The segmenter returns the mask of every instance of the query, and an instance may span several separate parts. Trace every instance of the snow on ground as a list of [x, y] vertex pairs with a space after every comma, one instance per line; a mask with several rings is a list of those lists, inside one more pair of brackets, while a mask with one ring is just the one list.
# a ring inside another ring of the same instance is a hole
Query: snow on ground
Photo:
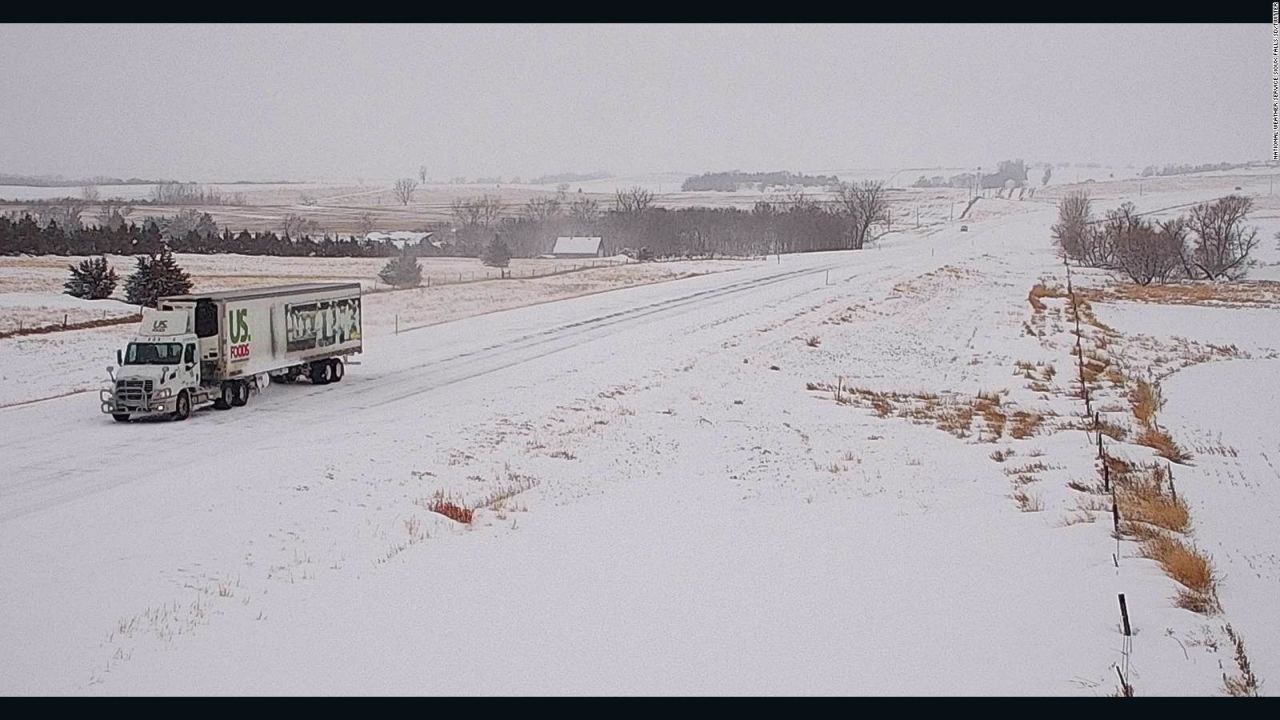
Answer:
[[[872, 250], [783, 257], [717, 273], [507, 310], [369, 339], [363, 359], [338, 386], [272, 385], [243, 409], [198, 412], [188, 421], [114, 424], [98, 413], [94, 396], [76, 395], [0, 409], [0, 613], [0, 693], [554, 693], [1111, 694], [1123, 656], [1116, 594], [1125, 592], [1134, 629], [1128, 676], [1139, 695], [1216, 693], [1233, 660], [1214, 619], [1173, 607], [1176, 585], [1127, 540], [1116, 544], [1104, 509], [1084, 509], [1066, 482], [1096, 479], [1094, 445], [1073, 387], [1072, 335], [1059, 298], [1033, 311], [1026, 293], [1041, 278], [1062, 282], [1049, 242], [1050, 204], [994, 200], [970, 225], [895, 232]], [[1258, 668], [1274, 667], [1280, 648], [1263, 623], [1273, 602], [1227, 577], [1224, 618], [1238, 623]], [[1233, 495], [1199, 493], [1197, 479], [1178, 479], [1194, 501], [1197, 542], [1223, 541], [1262, 568], [1271, 539], [1215, 527], [1209, 501], [1232, 513]], [[475, 508], [475, 522], [463, 526], [427, 509], [435, 497]], [[62, 333], [61, 358], [94, 343], [89, 333]], [[0, 344], [7, 361], [35, 364], [36, 347]], [[51, 372], [28, 381], [49, 395], [64, 381]], [[1167, 425], [1175, 423], [1176, 374], [1167, 381]], [[1232, 360], [1192, 368], [1229, 368]]]
[[[612, 266], [529, 279], [491, 280], [365, 294], [363, 324], [367, 338], [498, 311], [613, 290], [710, 273], [725, 272], [761, 265], [760, 261], [728, 260], [697, 260]], [[107, 378], [103, 369], [136, 333], [136, 322], [116, 325], [0, 339], [0, 407], [74, 393], [96, 392]], [[0, 306], [15, 329], [19, 320], [58, 323], [66, 309], [82, 302], [87, 307], [72, 318], [97, 319], [103, 306], [116, 316], [128, 316], [137, 309], [112, 300], [82, 301], [63, 295], [35, 293], [0, 293], [0, 302], [14, 296], [14, 307]], [[303, 276], [283, 274], [293, 267], [309, 268], [306, 264], [283, 263], [276, 268], [282, 275], [256, 275], [251, 282], [226, 275], [193, 276], [198, 288], [212, 290], [296, 281]], [[322, 276], [325, 281], [340, 281], [340, 276]], [[523, 266], [513, 262], [513, 274]], [[219, 272], [228, 272], [225, 265], [219, 265]], [[53, 302], [53, 310], [42, 305]], [[190, 256], [204, 258], [225, 256]]]
[[[1199, 342], [1239, 348], [1243, 357], [1191, 364], [1163, 377], [1160, 388], [1167, 403], [1160, 421], [1194, 457], [1192, 466], [1175, 470], [1179, 491], [1191, 504], [1197, 541], [1209, 552], [1222, 578], [1219, 590], [1228, 620], [1244, 639], [1255, 673], [1264, 679], [1280, 677], [1280, 608], [1274, 600], [1280, 595], [1280, 541], [1272, 530], [1280, 511], [1280, 361], [1280, 309], [1192, 306], [1154, 306], [1136, 303], [1096, 304], [1097, 317], [1118, 329], [1165, 343]], [[1168, 362], [1149, 349], [1143, 358], [1156, 375]]]
[[86, 300], [62, 294], [21, 292], [17, 293], [0, 293], [0, 333], [26, 328], [63, 323], [71, 324], [90, 321], [103, 320], [115, 317], [126, 317], [136, 313], [137, 308], [113, 299]]
[[[1280, 516], [1280, 359], [1238, 360], [1192, 367], [1175, 374], [1162, 385], [1168, 400], [1164, 421], [1196, 455], [1196, 467], [1181, 486], [1192, 499], [1197, 527], [1223, 578], [1220, 591], [1229, 620], [1243, 637], [1255, 672], [1265, 681], [1280, 677], [1280, 604], [1280, 545], [1275, 532], [1275, 519]], [[1263, 685], [1268, 695], [1275, 691]]]
[[[387, 258], [300, 258], [267, 256], [175, 254], [176, 261], [191, 275], [195, 291], [212, 291], [296, 282], [359, 282], [366, 291], [391, 289], [377, 278]], [[58, 325], [69, 312], [68, 322], [129, 315], [137, 310], [114, 301], [81, 302], [62, 293], [70, 258], [55, 256], [0, 257], [0, 333], [34, 325]], [[597, 290], [739, 267], [738, 261], [681, 261], [635, 264], [620, 256], [595, 259], [512, 259], [509, 269], [510, 278], [518, 280], [573, 272], [573, 279], [545, 280], [525, 287], [519, 283], [510, 284], [512, 302], [499, 303], [501, 307], [514, 307], [528, 302], [518, 299], [540, 294], [546, 297], [566, 297]], [[465, 302], [459, 299], [507, 295], [482, 282], [500, 277], [498, 269], [485, 267], [476, 258], [421, 258], [424, 283], [433, 286], [481, 282], [481, 288], [444, 292], [449, 303]], [[121, 279], [112, 298], [124, 301], [124, 280], [134, 267], [133, 257], [106, 256]], [[434, 316], [433, 321], [456, 318], [471, 313], [465, 310]], [[595, 267], [610, 269], [578, 276], [575, 272]]]

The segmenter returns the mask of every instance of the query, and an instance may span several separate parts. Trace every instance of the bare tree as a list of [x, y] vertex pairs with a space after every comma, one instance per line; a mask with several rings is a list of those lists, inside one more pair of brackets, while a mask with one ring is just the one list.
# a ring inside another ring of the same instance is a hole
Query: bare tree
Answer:
[[487, 194], [479, 197], [464, 199], [459, 197], [451, 203], [451, 212], [456, 222], [465, 227], [488, 227], [495, 223], [505, 209], [505, 205], [499, 196], [491, 196]]
[[542, 222], [559, 216], [561, 212], [561, 201], [556, 197], [536, 197], [527, 202], [523, 210], [524, 215], [535, 222]]
[[638, 214], [651, 207], [654, 201], [654, 193], [639, 186], [634, 186], [626, 190], [616, 190], [615, 195], [615, 210], [629, 215]]
[[427, 175], [427, 168], [425, 165], [421, 165], [418, 170], [418, 177], [420, 182], [424, 184], [426, 183]]
[[1081, 191], [1068, 192], [1058, 203], [1058, 220], [1051, 228], [1052, 238], [1062, 254], [1068, 259], [1085, 262], [1086, 235], [1092, 231], [1091, 201], [1087, 192]]
[[1214, 202], [1197, 205], [1191, 211], [1188, 224], [1193, 237], [1190, 250], [1182, 259], [1187, 276], [1194, 278], [1235, 280], [1243, 277], [1252, 263], [1249, 256], [1258, 243], [1257, 228], [1246, 228], [1243, 224], [1252, 208], [1252, 199], [1237, 195], [1229, 195]]
[[100, 226], [114, 231], [125, 225], [127, 216], [133, 212], [134, 208], [118, 200], [108, 199], [100, 204], [97, 216]]
[[804, 212], [808, 212], [820, 209], [820, 207], [816, 201], [806, 195], [805, 191], [802, 189], [786, 193], [784, 203], [786, 207], [789, 211]]
[[284, 234], [292, 238], [297, 238], [305, 235], [314, 234], [318, 234], [321, 230], [318, 222], [312, 219], [308, 219], [298, 214], [289, 214], [282, 221], [282, 229]]
[[576, 222], [583, 225], [589, 225], [597, 221], [599, 217], [599, 203], [595, 200], [585, 196], [580, 195], [569, 204], [568, 211], [569, 216]]
[[357, 216], [357, 225], [362, 236], [366, 236], [373, 231], [375, 224], [374, 215], [370, 212], [366, 211]]
[[415, 191], [418, 185], [417, 181], [410, 178], [403, 178], [396, 181], [393, 188], [393, 192], [396, 199], [403, 205], [407, 205], [412, 198]]
[[60, 228], [68, 232], [78, 231], [82, 228], [81, 215], [88, 208], [89, 203], [81, 199], [68, 197], [63, 199], [59, 202], [46, 206], [37, 213], [39, 224], [46, 226], [50, 223], [54, 223]]
[[848, 216], [849, 228], [849, 249], [862, 249], [876, 226], [887, 226], [890, 221], [890, 207], [883, 183], [871, 181], [862, 181], [854, 183], [840, 185], [837, 191], [837, 199], [843, 213]]
[[98, 201], [100, 195], [98, 187], [95, 185], [87, 185], [81, 187], [81, 198], [88, 203], [94, 203]]
[[1144, 219], [1133, 214], [1133, 206], [1127, 203], [1118, 210], [1109, 212], [1104, 231], [1107, 235], [1115, 266], [1138, 285], [1148, 285], [1154, 281], [1165, 283], [1180, 271], [1186, 232], [1185, 220], [1179, 218], [1155, 225]]

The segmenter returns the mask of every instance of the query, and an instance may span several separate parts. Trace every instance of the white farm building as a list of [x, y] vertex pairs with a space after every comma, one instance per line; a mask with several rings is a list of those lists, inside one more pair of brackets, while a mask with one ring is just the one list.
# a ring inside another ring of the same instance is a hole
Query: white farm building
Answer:
[[557, 238], [550, 256], [557, 258], [577, 258], [604, 257], [604, 247], [602, 237], [594, 236], [562, 236]]

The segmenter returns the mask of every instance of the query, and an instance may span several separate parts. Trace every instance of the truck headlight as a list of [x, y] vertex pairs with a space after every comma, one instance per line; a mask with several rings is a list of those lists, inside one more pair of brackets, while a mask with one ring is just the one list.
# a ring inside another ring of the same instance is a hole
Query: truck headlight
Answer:
[[167, 398], [172, 394], [172, 390], [169, 388], [162, 388], [155, 394], [155, 398], [160, 399]]

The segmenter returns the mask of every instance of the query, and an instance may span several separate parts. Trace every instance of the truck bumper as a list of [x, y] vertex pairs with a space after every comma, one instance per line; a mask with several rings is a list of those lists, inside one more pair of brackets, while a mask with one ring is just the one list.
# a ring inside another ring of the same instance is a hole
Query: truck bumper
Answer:
[[127, 398], [120, 398], [112, 389], [101, 389], [100, 393], [101, 411], [105, 414], [128, 414], [135, 415], [166, 414], [172, 412], [176, 409], [176, 397], [154, 398], [147, 394], [140, 397], [133, 393]]

